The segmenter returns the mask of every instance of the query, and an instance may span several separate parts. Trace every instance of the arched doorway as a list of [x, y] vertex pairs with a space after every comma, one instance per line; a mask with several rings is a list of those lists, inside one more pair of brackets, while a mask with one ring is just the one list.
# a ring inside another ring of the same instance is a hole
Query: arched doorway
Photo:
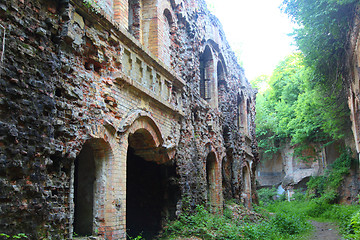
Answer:
[[176, 169], [174, 165], [168, 163], [160, 164], [161, 160], [161, 155], [155, 141], [149, 131], [145, 129], [138, 129], [133, 134], [129, 134], [128, 142], [127, 161], [126, 196], [126, 228], [128, 237], [135, 237], [141, 234], [146, 239], [153, 239], [161, 229], [166, 219], [170, 219], [175, 218], [176, 204], [180, 197], [180, 191], [176, 180]]
[[214, 152], [210, 152], [207, 157], [206, 160], [206, 175], [207, 185], [207, 189], [208, 203], [209, 201], [211, 208], [215, 207], [216, 203], [216, 157]]

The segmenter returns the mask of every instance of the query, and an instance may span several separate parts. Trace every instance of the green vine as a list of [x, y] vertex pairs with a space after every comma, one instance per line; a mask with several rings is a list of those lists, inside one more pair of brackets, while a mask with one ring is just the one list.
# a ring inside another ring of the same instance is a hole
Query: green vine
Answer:
[[100, 13], [101, 11], [101, 7], [98, 2], [98, 0], [82, 0], [84, 5], [88, 8], [91, 9], [89, 10], [96, 13]]
[[19, 233], [15, 235], [11, 235], [13, 236], [4, 233], [0, 233], [0, 237], [5, 237], [7, 239], [28, 239], [28, 236], [27, 235], [23, 233]]

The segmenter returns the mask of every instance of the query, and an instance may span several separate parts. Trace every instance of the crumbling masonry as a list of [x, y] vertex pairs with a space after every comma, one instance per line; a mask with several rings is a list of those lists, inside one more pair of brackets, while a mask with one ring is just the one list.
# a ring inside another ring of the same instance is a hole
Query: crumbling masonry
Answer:
[[183, 208], [205, 203], [215, 212], [221, 212], [224, 200], [234, 198], [249, 207], [255, 199], [254, 173], [258, 160], [254, 125], [256, 92], [251, 88], [226, 40], [220, 23], [207, 9], [204, 0], [0, 0], [1, 112], [0, 133], [0, 233], [16, 234], [21, 232], [33, 239], [72, 239], [75, 232], [79, 236], [91, 235], [103, 239], [126, 239], [126, 234], [135, 236], [142, 231], [150, 237], [162, 228], [165, 220], [176, 218]]

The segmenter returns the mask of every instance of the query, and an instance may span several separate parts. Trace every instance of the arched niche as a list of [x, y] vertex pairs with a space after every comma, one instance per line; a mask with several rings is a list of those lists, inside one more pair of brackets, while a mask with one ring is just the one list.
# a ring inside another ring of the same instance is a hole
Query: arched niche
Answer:
[[172, 43], [171, 42], [171, 34], [174, 22], [173, 17], [171, 11], [167, 8], [163, 10], [162, 23], [162, 33], [160, 33], [162, 37], [162, 41], [160, 41], [161, 47], [161, 58], [166, 66], [170, 67], [171, 65], [171, 52], [170, 48]]
[[224, 157], [222, 161], [222, 180], [223, 194], [225, 199], [229, 200], [234, 198], [233, 182], [232, 182], [234, 178], [233, 167], [233, 158], [232, 153], [227, 153], [227, 156]]
[[243, 200], [245, 207], [250, 208], [251, 208], [251, 177], [249, 168], [247, 164], [244, 167], [243, 165], [242, 174], [242, 181], [243, 189], [242, 194]]
[[207, 194], [208, 200], [211, 206], [215, 206], [216, 204], [216, 196], [217, 192], [216, 185], [217, 181], [216, 166], [217, 165], [216, 156], [214, 152], [210, 152], [207, 156], [206, 161], [206, 172], [207, 190]]
[[102, 224], [98, 219], [104, 219], [104, 210], [103, 206], [105, 205], [106, 197], [107, 171], [107, 165], [109, 160], [113, 158], [112, 150], [109, 144], [105, 140], [96, 138], [86, 141], [75, 161], [74, 166], [74, 199], [73, 232], [80, 236], [86, 236], [97, 235], [98, 231], [98, 227]]
[[206, 196], [208, 204], [210, 207], [212, 212], [222, 212], [222, 204], [223, 200], [222, 191], [222, 180], [221, 161], [213, 145], [210, 142], [205, 145], [204, 154], [204, 165], [206, 185]]

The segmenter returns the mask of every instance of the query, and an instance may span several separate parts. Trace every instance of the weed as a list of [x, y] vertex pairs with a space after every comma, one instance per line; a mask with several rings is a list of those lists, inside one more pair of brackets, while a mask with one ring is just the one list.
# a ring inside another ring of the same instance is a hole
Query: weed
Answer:
[[5, 237], [7, 239], [28, 239], [28, 236], [27, 235], [23, 233], [19, 233], [15, 235], [10, 236], [10, 235], [4, 233], [0, 233], [1, 238], [2, 237]]

